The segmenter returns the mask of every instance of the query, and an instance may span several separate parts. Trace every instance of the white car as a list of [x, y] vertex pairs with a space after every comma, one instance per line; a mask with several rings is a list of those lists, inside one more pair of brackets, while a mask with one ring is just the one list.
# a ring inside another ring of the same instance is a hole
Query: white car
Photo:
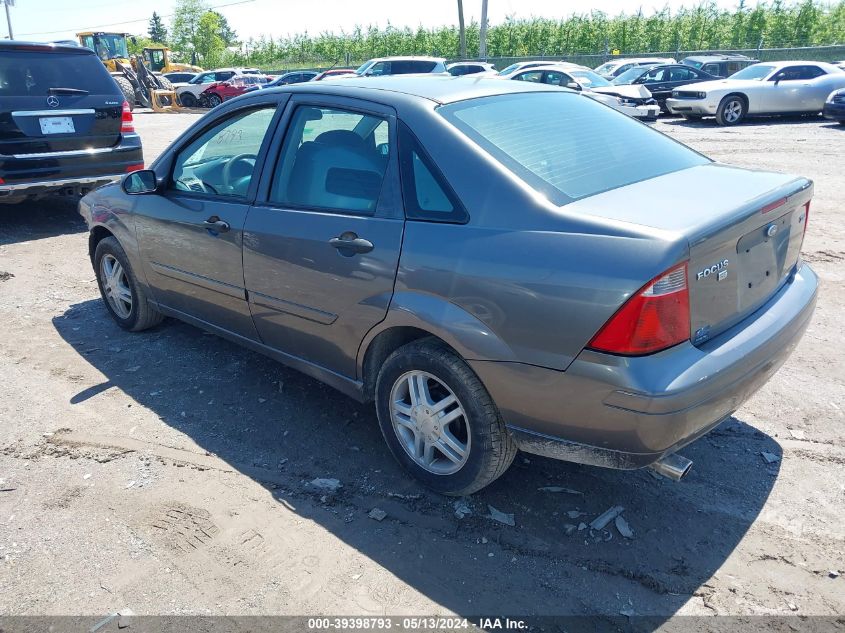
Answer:
[[656, 120], [660, 113], [660, 107], [644, 85], [614, 85], [588, 68], [580, 67], [562, 67], [558, 64], [531, 68], [515, 73], [511, 80], [541, 83], [569, 88], [581, 92], [589, 97], [637, 119], [646, 120]]
[[243, 75], [260, 74], [261, 70], [249, 68], [222, 68], [213, 70], [201, 72], [197, 74], [187, 83], [173, 83], [180, 104], [185, 107], [196, 107], [199, 103], [200, 96], [208, 87], [211, 83], [226, 81], [237, 75]]
[[534, 68], [552, 66], [558, 66], [582, 68], [587, 68], [573, 63], [562, 61], [537, 60], [533, 61], [527, 61], [514, 63], [499, 71], [495, 76], [502, 79], [511, 79], [517, 73], [523, 70]]
[[621, 58], [611, 60], [602, 64], [594, 69], [596, 73], [609, 80], [634, 67], [643, 67], [668, 64], [675, 64], [678, 62], [673, 58]]
[[382, 76], [403, 74], [446, 73], [446, 62], [445, 58], [414, 56], [395, 56], [393, 57], [377, 58], [369, 60], [355, 70], [355, 74], [362, 76]]
[[845, 87], [845, 71], [829, 63], [806, 61], [762, 62], [749, 66], [725, 79], [686, 85], [672, 92], [672, 97], [666, 100], [667, 109], [674, 114], [682, 115], [689, 119], [699, 119], [706, 116], [714, 116], [720, 125], [737, 125], [747, 116], [768, 115], [809, 114], [822, 112], [827, 96], [834, 90]]

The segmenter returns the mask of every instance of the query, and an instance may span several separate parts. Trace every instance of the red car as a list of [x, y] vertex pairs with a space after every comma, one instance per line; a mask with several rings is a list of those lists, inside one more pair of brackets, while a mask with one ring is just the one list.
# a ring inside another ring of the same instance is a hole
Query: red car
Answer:
[[200, 103], [208, 107], [213, 108], [227, 100], [245, 93], [248, 88], [260, 84], [265, 84], [272, 80], [276, 77], [261, 75], [246, 74], [244, 75], [237, 75], [226, 81], [213, 83], [200, 94]]

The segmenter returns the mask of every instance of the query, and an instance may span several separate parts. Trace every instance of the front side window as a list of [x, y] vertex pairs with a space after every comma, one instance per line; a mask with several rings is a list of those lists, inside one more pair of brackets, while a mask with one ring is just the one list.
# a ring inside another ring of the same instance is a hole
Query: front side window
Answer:
[[389, 126], [387, 119], [378, 116], [340, 109], [299, 106], [290, 123], [271, 189], [270, 201], [276, 205], [318, 209], [335, 210], [341, 212], [370, 215], [374, 213], [378, 202], [390, 153]]
[[366, 73], [372, 76], [380, 76], [387, 75], [391, 74], [391, 62], [379, 62], [373, 65]]
[[517, 75], [514, 79], [521, 81], [534, 82], [538, 83], [542, 81], [543, 73], [542, 71], [530, 71]]
[[233, 197], [245, 197], [255, 170], [257, 157], [275, 111], [275, 106], [268, 106], [235, 114], [206, 131], [177, 154], [169, 189], [177, 191]]
[[[709, 162], [705, 157], [621, 113], [569, 92], [524, 93], [472, 99], [440, 107], [437, 111], [459, 130], [530, 186], [556, 204], [565, 204], [570, 201]], [[648, 152], [648, 161], [641, 160], [643, 152]]]

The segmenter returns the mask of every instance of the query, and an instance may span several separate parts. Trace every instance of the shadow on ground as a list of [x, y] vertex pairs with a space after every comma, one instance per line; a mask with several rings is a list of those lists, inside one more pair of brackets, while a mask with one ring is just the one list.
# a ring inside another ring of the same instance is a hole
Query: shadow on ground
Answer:
[[[98, 300], [76, 304], [53, 321], [62, 338], [107, 378], [102, 384], [75, 394], [73, 404], [91, 400], [107, 389], [120, 389], [201, 446], [268, 488], [279, 502], [322, 527], [443, 608], [465, 615], [490, 614], [554, 615], [631, 613], [669, 617], [695, 595], [706, 594], [705, 583], [731, 554], [761, 510], [779, 473], [778, 464], [764, 464], [760, 452], [781, 453], [776, 441], [734, 418], [683, 451], [697, 466], [681, 484], [655, 478], [645, 471], [615, 472], [518, 454], [513, 467], [496, 483], [468, 500], [474, 513], [458, 520], [452, 500], [420, 488], [396, 466], [381, 438], [372, 407], [359, 404], [309, 378], [192, 327], [169, 320], [151, 332], [130, 335], [115, 326]], [[624, 539], [612, 524], [604, 531], [578, 530], [567, 536], [566, 525], [588, 522], [615, 504], [622, 505], [635, 538]], [[314, 490], [304, 483], [316, 477], [339, 478], [344, 486], [335, 496]], [[515, 516], [515, 527], [499, 524], [486, 517], [489, 505]], [[379, 523], [366, 516], [374, 506], [387, 512], [388, 518]], [[538, 489], [552, 485], [578, 491], [551, 493]]]
[[67, 234], [78, 233], [86, 230], [84, 222], [77, 212], [78, 199], [74, 198], [54, 196], [35, 201], [26, 201], [15, 204], [7, 204], [0, 202], [0, 246], [27, 241], [36, 240]]
[[704, 128], [723, 127], [727, 130], [736, 128], [765, 126], [790, 125], [805, 123], [824, 123], [829, 121], [818, 115], [798, 115], [763, 117], [748, 117], [735, 126], [720, 126], [713, 117], [701, 119], [688, 119], [671, 115], [665, 115], [661, 118], [661, 122], [669, 125], [690, 128]]

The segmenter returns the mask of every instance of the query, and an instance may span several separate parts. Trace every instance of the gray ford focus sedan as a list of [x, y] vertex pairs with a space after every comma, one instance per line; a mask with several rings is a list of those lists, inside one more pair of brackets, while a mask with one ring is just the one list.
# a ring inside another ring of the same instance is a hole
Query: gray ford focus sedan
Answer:
[[809, 323], [816, 301], [817, 277], [800, 257], [813, 189], [808, 179], [720, 165], [632, 119], [576, 92], [539, 85], [483, 79], [398, 77], [337, 80], [258, 91], [222, 104], [184, 133], [150, 167], [83, 197], [79, 208], [90, 229], [90, 254], [106, 308], [120, 327], [139, 332], [173, 316], [274, 358], [362, 401], [374, 401], [382, 433], [393, 455], [412, 475], [442, 494], [471, 494], [493, 481], [509, 467], [517, 450], [620, 470], [650, 467], [678, 480], [691, 464], [675, 452], [720, 423], [767, 381], [791, 353]]

